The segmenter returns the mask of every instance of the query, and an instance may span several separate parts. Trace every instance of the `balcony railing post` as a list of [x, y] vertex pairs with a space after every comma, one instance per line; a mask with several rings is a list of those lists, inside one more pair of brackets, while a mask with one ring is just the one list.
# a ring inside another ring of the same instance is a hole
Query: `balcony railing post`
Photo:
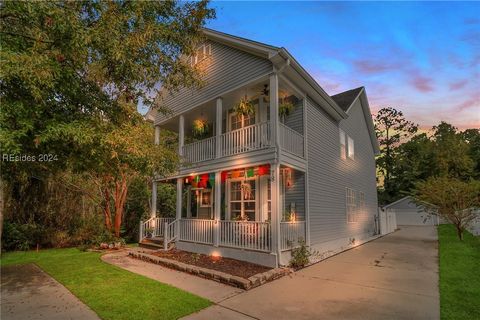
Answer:
[[216, 99], [216, 131], [215, 152], [215, 157], [220, 159], [221, 155], [221, 143], [222, 127], [223, 113], [222, 115], [223, 109], [223, 104], [222, 97], [221, 99], [220, 97]]
[[221, 171], [217, 171], [216, 173], [215, 171], [215, 181], [214, 190], [215, 194], [214, 203], [214, 215], [213, 238], [214, 246], [218, 246], [219, 245], [220, 237], [220, 230], [221, 208]]

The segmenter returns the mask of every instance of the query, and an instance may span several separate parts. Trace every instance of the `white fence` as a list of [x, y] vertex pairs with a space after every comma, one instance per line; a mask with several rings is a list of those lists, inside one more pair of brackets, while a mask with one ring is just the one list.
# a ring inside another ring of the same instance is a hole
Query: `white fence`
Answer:
[[382, 210], [384, 209], [379, 208], [378, 211], [379, 215], [380, 227], [380, 231], [382, 235], [383, 235], [394, 232], [397, 228], [396, 215], [394, 210], [390, 209]]
[[298, 245], [298, 241], [301, 240], [305, 241], [306, 232], [305, 231], [306, 228], [305, 221], [296, 221], [294, 222], [280, 222], [280, 247], [281, 251], [288, 250]]
[[216, 136], [212, 137], [188, 144], [183, 147], [183, 151], [184, 159], [190, 163], [194, 163], [214, 159], [216, 156]]
[[220, 221], [220, 235], [219, 244], [222, 246], [247, 249], [270, 252], [271, 250], [271, 240], [270, 223], [266, 222], [244, 221]]
[[222, 156], [228, 156], [250, 151], [264, 148], [270, 145], [270, 128], [269, 121], [257, 124], [224, 133], [221, 137], [221, 142]]
[[213, 236], [214, 220], [198, 219], [180, 219], [180, 240], [198, 243], [209, 244], [213, 244]]
[[280, 145], [284, 150], [300, 157], [304, 157], [304, 139], [303, 135], [285, 125], [280, 122]]

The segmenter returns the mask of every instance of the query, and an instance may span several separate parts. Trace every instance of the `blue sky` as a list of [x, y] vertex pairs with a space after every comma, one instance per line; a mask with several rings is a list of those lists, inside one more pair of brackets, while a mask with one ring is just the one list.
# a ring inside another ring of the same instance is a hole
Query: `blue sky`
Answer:
[[206, 23], [209, 28], [266, 43], [287, 48], [330, 95], [359, 86], [365, 85], [373, 112], [384, 106], [392, 106], [405, 112], [406, 117], [427, 128], [444, 120], [462, 129], [469, 127], [480, 127], [480, 3], [470, 2], [268, 2], [237, 2], [215, 1], [210, 4], [217, 11], [217, 18]]

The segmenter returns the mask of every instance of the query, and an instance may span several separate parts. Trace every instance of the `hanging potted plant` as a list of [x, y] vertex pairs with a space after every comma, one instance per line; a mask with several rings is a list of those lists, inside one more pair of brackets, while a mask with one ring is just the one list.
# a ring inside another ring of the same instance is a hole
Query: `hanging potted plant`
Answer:
[[287, 99], [283, 99], [279, 106], [279, 115], [283, 122], [286, 116], [290, 115], [293, 111], [295, 107], [293, 103], [289, 100]]
[[202, 119], [197, 119], [193, 121], [192, 130], [192, 134], [194, 138], [201, 139], [208, 135], [210, 129], [207, 121]]
[[255, 113], [255, 107], [251, 101], [250, 101], [246, 95], [242, 98], [241, 98], [240, 102], [235, 105], [233, 109], [233, 112], [235, 112], [237, 116], [241, 116], [254, 115]]

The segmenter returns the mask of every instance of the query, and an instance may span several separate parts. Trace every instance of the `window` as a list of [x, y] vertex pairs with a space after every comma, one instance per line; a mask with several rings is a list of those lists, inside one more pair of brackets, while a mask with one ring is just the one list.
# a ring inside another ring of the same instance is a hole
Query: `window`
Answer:
[[231, 219], [241, 219], [251, 221], [256, 221], [256, 179], [249, 179], [251, 180], [237, 181], [231, 181], [230, 186], [230, 205]]
[[208, 189], [209, 190], [206, 189], [202, 190], [201, 191], [201, 195], [200, 206], [203, 207], [211, 207], [212, 205], [212, 190]]
[[361, 192], [360, 190], [359, 194], [359, 198], [358, 196], [359, 200], [358, 202], [359, 204], [359, 208], [358, 208], [361, 213], [363, 213], [365, 209], [365, 196], [364, 192]]
[[348, 223], [352, 223], [357, 221], [356, 206], [356, 191], [350, 188], [346, 188], [346, 207], [347, 221]]
[[354, 159], [354, 141], [349, 135], [348, 137], [348, 156], [350, 159]]
[[209, 44], [203, 44], [197, 48], [195, 55], [191, 56], [190, 58], [190, 62], [191, 66], [193, 66], [204, 60], [210, 56], [211, 56], [211, 45]]
[[340, 149], [341, 159], [346, 159], [346, 138], [345, 133], [344, 131], [340, 129]]

